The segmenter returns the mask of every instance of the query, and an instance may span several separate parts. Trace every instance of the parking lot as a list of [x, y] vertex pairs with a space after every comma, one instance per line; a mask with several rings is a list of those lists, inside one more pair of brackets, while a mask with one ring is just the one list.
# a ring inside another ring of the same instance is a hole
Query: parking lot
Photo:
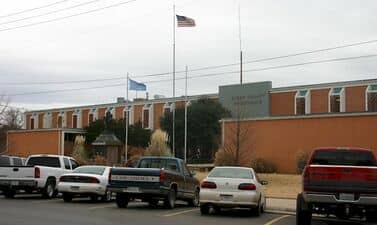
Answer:
[[[71, 203], [65, 203], [60, 198], [48, 200], [42, 199], [38, 196], [28, 195], [24, 196], [20, 195], [13, 199], [5, 199], [0, 195], [0, 211], [1, 225], [67, 225], [71, 224], [84, 225], [126, 224], [133, 225], [144, 225], [148, 224], [161, 225], [173, 224], [178, 225], [209, 225], [213, 224], [220, 225], [225, 225], [234, 224], [241, 225], [245, 224], [252, 225], [295, 225], [295, 215], [288, 215], [272, 213], [265, 213], [260, 218], [249, 216], [248, 211], [224, 211], [220, 214], [212, 214], [208, 216], [201, 216], [198, 208], [188, 207], [185, 203], [178, 204], [174, 210], [169, 210], [162, 207], [152, 208], [146, 204], [139, 202], [132, 202], [127, 209], [118, 209], [114, 202], [106, 203], [93, 203], [86, 199], [79, 199], [75, 200]], [[347, 223], [320, 219], [315, 219], [312, 225], [338, 225]], [[363, 223], [354, 222], [346, 224], [353, 225], [365, 224]]]

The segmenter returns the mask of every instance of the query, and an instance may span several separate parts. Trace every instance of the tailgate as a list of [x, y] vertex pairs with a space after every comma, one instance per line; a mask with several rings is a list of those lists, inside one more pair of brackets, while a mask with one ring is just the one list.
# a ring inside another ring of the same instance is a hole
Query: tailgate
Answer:
[[304, 186], [305, 190], [310, 191], [328, 192], [347, 193], [372, 194], [377, 194], [377, 167], [367, 167], [345, 166], [337, 166], [311, 165], [307, 167], [306, 174], [304, 181]]
[[15, 179], [27, 179], [34, 178], [34, 167], [24, 166], [20, 167], [0, 167], [0, 179], [4, 179], [8, 180]]
[[152, 186], [159, 186], [160, 180], [160, 169], [156, 169], [130, 168], [112, 168], [111, 171], [111, 178], [109, 182], [110, 186], [125, 187], [146, 187], [150, 188]]

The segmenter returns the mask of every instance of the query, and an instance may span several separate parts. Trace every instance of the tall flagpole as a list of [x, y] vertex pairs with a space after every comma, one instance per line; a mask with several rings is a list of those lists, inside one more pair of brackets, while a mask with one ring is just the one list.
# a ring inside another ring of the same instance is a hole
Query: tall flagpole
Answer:
[[241, 8], [239, 3], [238, 15], [239, 19], [238, 23], [239, 21], [239, 40], [240, 56], [240, 83], [242, 86], [243, 80], [243, 57], [242, 46], [241, 29]]
[[176, 21], [175, 4], [173, 4], [173, 107], [172, 130], [172, 152], [174, 157], [176, 156], [175, 147], [175, 110], [176, 106], [174, 105], [176, 104], [175, 99], [175, 54], [176, 50], [175, 49], [175, 45]]
[[188, 102], [187, 85], [187, 80], [188, 68], [186, 64], [185, 79], [185, 119], [184, 142], [184, 161], [187, 162], [187, 106]]
[[129, 95], [128, 97], [129, 83], [129, 73], [127, 72], [126, 90], [126, 95], [125, 112], [125, 127], [126, 125], [125, 134], [125, 161], [127, 164], [128, 160], [128, 124], [129, 118], [128, 105], [128, 101]]

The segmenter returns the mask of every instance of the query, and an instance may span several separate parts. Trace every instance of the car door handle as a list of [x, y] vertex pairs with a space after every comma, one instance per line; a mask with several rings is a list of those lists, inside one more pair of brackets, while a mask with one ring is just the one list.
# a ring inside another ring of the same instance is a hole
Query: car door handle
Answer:
[[13, 168], [14, 173], [15, 172], [18, 172], [19, 170], [19, 168]]

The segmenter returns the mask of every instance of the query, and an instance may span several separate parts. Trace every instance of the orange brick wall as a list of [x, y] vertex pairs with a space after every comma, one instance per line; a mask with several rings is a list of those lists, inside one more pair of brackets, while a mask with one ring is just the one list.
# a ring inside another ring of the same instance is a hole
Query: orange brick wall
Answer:
[[43, 128], [43, 124], [44, 120], [43, 117], [44, 117], [44, 113], [39, 113], [38, 116], [38, 127], [39, 129]]
[[52, 115], [52, 128], [57, 128], [58, 114], [58, 112], [53, 112]]
[[59, 154], [59, 131], [38, 131], [40, 132], [32, 131], [26, 131], [24, 132], [19, 132], [11, 133], [13, 132], [8, 133], [8, 146], [9, 154], [17, 156], [26, 157], [32, 154]]
[[[243, 139], [244, 143], [241, 147], [240, 159], [243, 166], [249, 166], [253, 157], [262, 157], [274, 163], [277, 167], [279, 172], [286, 173], [296, 173], [296, 157], [300, 151], [311, 152], [314, 148], [321, 147], [336, 146], [359, 147], [373, 149], [377, 155], [377, 143], [375, 134], [377, 133], [377, 115], [369, 116], [353, 116], [318, 118], [289, 119], [254, 121], [246, 121], [241, 123], [241, 128], [248, 131], [247, 137]], [[235, 122], [227, 122], [225, 125], [225, 143], [228, 145], [232, 143], [231, 139], [235, 134]]]
[[284, 93], [270, 93], [270, 112], [271, 116], [281, 116], [294, 115], [294, 104], [295, 96], [296, 92], [286, 92]]
[[330, 89], [322, 89], [320, 90], [312, 90], [310, 91], [311, 97], [311, 112], [312, 114], [321, 113], [328, 113], [328, 111], [329, 93]]
[[358, 87], [348, 87], [345, 89], [346, 101], [346, 112], [360, 112], [365, 111], [365, 93], [367, 86], [360, 86]]
[[72, 119], [73, 111], [69, 111], [67, 112], [66, 113], [66, 127], [68, 128], [72, 128]]
[[116, 107], [115, 110], [115, 116], [116, 118], [114, 119], [118, 120], [123, 119], [124, 115], [123, 113], [124, 109], [124, 107], [122, 106], [120, 107]]
[[82, 124], [82, 128], [86, 128], [84, 127], [88, 126], [88, 118], [89, 110], [87, 109], [83, 110], [82, 111], [82, 116], [81, 114], [82, 118], [82, 122], [81, 120]]
[[104, 119], [107, 108], [100, 108], [98, 111], [98, 119], [100, 120]]
[[133, 109], [134, 111], [134, 124], [138, 123], [140, 121], [141, 123], [142, 119], [142, 113], [143, 105], [134, 105]]
[[154, 121], [154, 126], [153, 124], [154, 129], [159, 129], [160, 127], [160, 119], [163, 115], [163, 108], [165, 103], [156, 103], [158, 104], [154, 104], [153, 113], [155, 114], [153, 115]]
[[25, 120], [26, 124], [26, 129], [30, 129], [30, 122], [31, 116], [32, 115], [28, 114], [26, 116], [26, 122]]

